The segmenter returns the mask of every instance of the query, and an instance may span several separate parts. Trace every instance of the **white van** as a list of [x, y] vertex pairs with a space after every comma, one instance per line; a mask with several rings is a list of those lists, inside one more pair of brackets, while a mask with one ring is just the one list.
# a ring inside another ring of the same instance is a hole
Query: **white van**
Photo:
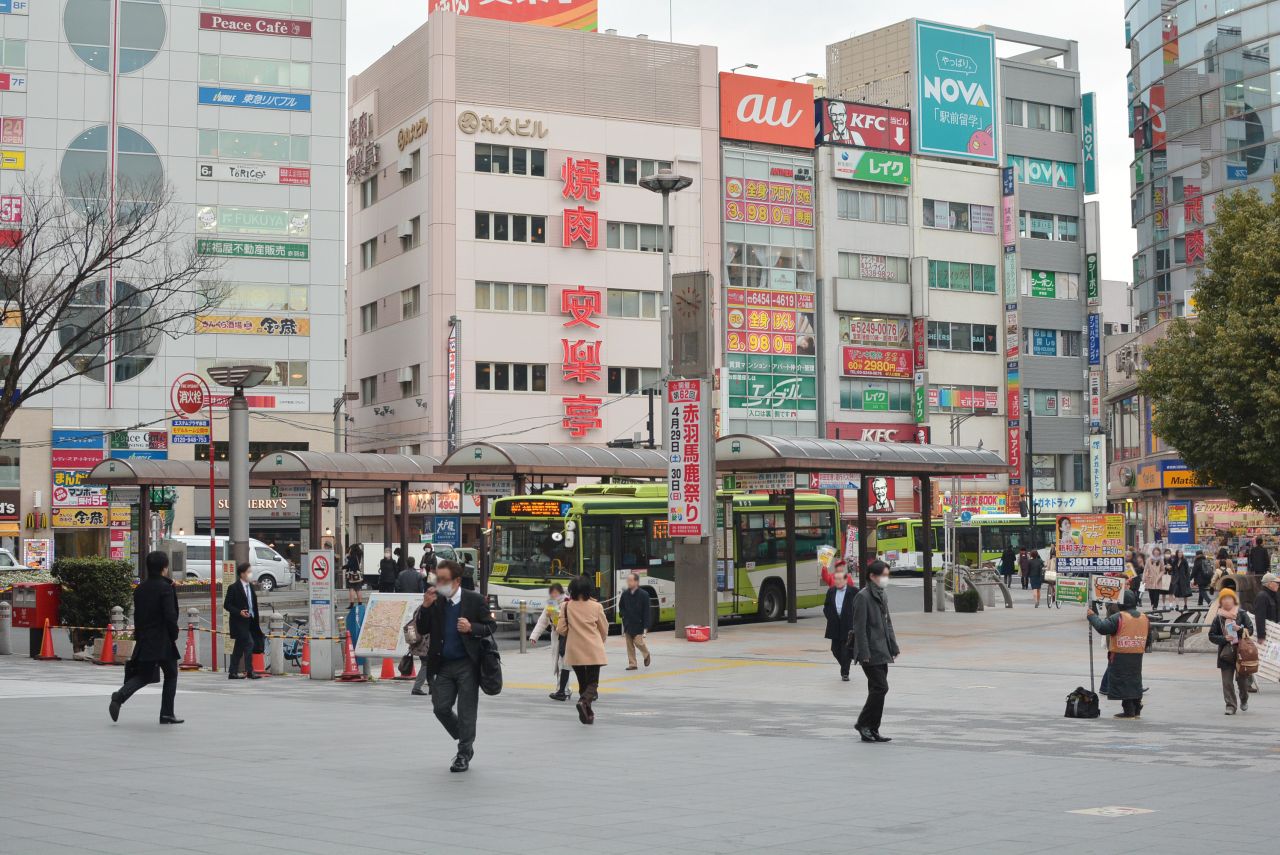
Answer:
[[[251, 578], [265, 592], [292, 585], [295, 577], [293, 568], [289, 561], [268, 545], [256, 539], [249, 539], [249, 556], [252, 567]], [[186, 545], [186, 578], [205, 580], [210, 579], [210, 550], [209, 537], [186, 535], [171, 538]], [[219, 574], [221, 562], [230, 560], [229, 538], [219, 535], [216, 539], [219, 556]]]

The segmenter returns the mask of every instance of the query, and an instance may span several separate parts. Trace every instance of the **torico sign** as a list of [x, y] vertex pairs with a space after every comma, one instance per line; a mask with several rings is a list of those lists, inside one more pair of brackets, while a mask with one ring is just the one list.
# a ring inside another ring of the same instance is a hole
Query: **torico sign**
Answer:
[[804, 148], [813, 148], [814, 106], [812, 85], [722, 72], [720, 72], [720, 125], [722, 138]]
[[518, 23], [595, 32], [598, 27], [598, 0], [430, 0], [430, 12], [452, 11], [459, 15], [500, 20]]
[[817, 102], [815, 113], [815, 145], [834, 144], [909, 153], [911, 149], [911, 119], [908, 111], [843, 101], [823, 99]]
[[916, 47], [917, 111], [917, 152], [996, 163], [998, 128], [996, 108], [994, 37], [990, 34], [961, 28], [917, 21], [915, 33]]

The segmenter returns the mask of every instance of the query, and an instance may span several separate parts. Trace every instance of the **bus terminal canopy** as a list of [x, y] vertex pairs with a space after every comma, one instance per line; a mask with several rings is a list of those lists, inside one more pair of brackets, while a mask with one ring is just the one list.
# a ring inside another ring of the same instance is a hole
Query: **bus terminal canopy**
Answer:
[[1009, 467], [996, 452], [985, 449], [924, 444], [872, 442], [800, 437], [760, 436], [736, 433], [717, 440], [716, 457], [717, 472], [852, 472], [863, 474], [934, 477], [987, 474], [1009, 472]]
[[616, 448], [560, 443], [500, 443], [480, 442], [461, 447], [448, 456], [436, 469], [437, 473], [453, 476], [455, 480], [475, 476], [505, 477], [524, 476], [539, 476], [553, 478], [598, 478], [615, 477], [655, 479], [665, 477], [667, 470], [666, 458], [661, 451], [650, 449]]
[[[207, 461], [176, 460], [157, 460], [142, 458], [106, 459], [96, 465], [86, 478], [85, 483], [96, 486], [116, 487], [185, 486], [208, 487], [210, 479], [209, 465]], [[225, 488], [228, 483], [228, 468], [226, 462], [214, 462], [214, 486]]]
[[278, 451], [265, 454], [251, 467], [251, 480], [255, 483], [324, 481], [332, 485], [347, 487], [370, 487], [385, 488], [407, 482], [447, 482], [455, 480], [438, 472], [439, 459], [429, 456], [415, 455], [325, 452], [321, 451]]

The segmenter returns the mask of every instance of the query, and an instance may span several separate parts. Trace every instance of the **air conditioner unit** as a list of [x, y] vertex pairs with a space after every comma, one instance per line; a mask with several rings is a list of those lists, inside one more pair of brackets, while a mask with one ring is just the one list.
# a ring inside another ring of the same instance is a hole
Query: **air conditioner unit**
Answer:
[[397, 375], [397, 382], [404, 383], [412, 382], [413, 378], [413, 371], [411, 366], [407, 366], [399, 369]]
[[402, 238], [413, 236], [413, 225], [411, 221], [404, 221], [398, 225], [398, 236]]
[[402, 173], [412, 171], [413, 166], [411, 154], [401, 154], [398, 160], [398, 171]]

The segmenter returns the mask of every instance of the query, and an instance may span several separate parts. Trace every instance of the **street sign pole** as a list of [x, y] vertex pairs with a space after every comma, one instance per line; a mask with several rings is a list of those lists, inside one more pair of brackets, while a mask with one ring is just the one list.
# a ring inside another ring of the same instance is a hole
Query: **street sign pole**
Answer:
[[209, 423], [208, 446], [210, 535], [210, 611], [211, 671], [216, 673], [218, 669], [218, 592], [217, 588], [218, 574], [214, 570], [221, 567], [216, 546], [216, 508], [215, 459], [213, 439], [213, 401], [208, 384], [199, 375], [184, 373], [176, 378], [171, 386], [171, 403], [178, 418], [185, 419], [196, 415], [207, 406]]

